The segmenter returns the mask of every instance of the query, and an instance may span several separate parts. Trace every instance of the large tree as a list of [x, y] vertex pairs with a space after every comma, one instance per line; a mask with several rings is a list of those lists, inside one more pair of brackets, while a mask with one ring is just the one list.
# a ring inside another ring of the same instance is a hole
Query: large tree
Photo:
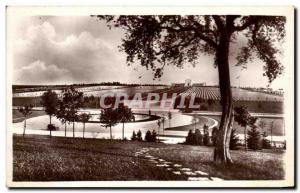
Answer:
[[78, 113], [79, 109], [81, 106], [83, 102], [83, 93], [78, 91], [72, 86], [63, 90], [62, 94], [63, 96], [62, 100], [63, 106], [63, 112], [62, 112], [65, 120], [67, 120], [70, 124], [70, 121], [73, 125], [73, 139], [75, 136], [75, 122], [79, 120]]
[[219, 84], [221, 97], [222, 113], [219, 130], [216, 142], [215, 153], [214, 159], [218, 163], [233, 163], [229, 151], [229, 145], [233, 119], [233, 104], [230, 77], [229, 53], [233, 43], [241, 42], [236, 38], [244, 37], [247, 41], [246, 45], [243, 45], [237, 55], [237, 65], [246, 65], [255, 55], [265, 63], [263, 74], [272, 82], [278, 75], [282, 73], [283, 68], [281, 64], [278, 60], [278, 55], [279, 49], [275, 42], [281, 42], [285, 34], [285, 17], [277, 16], [251, 16], [229, 15], [188, 15], [184, 16], [180, 15], [139, 15], [117, 16], [107, 16], [99, 15], [96, 17], [102, 20], [106, 20], [109, 26], [122, 27], [125, 31], [125, 37], [123, 38], [122, 49], [127, 53], [127, 62], [131, 64], [139, 60], [141, 65], [148, 69], [152, 69], [155, 77], [161, 77], [163, 70], [166, 65], [174, 65], [181, 68], [186, 63], [196, 64], [201, 53], [212, 55], [219, 73]]

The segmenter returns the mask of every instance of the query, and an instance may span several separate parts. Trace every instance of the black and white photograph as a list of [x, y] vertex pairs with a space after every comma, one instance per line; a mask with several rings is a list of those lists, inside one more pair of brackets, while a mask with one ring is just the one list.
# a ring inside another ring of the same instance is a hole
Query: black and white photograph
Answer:
[[7, 126], [6, 130], [7, 136], [7, 187], [195, 187], [294, 187], [294, 132], [294, 10], [293, 6], [265, 7], [185, 7], [180, 8], [122, 7], [117, 8], [101, 7], [35, 7], [7, 6], [6, 11], [7, 32], [6, 43], [7, 69]]

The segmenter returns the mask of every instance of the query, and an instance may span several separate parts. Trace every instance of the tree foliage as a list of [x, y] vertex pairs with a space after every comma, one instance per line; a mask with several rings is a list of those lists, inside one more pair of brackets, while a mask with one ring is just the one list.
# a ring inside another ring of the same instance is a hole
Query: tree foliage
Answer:
[[138, 141], [142, 141], [143, 140], [142, 137], [142, 132], [139, 130], [137, 133], [137, 139]]
[[260, 132], [258, 131], [256, 126], [253, 126], [248, 132], [247, 142], [248, 144], [248, 148], [253, 150], [257, 150], [261, 149], [260, 138]]
[[105, 108], [107, 109], [102, 109], [100, 115], [99, 120], [100, 118], [101, 125], [107, 128], [108, 126], [110, 129], [110, 137], [112, 140], [112, 127], [116, 125], [119, 121], [120, 120], [119, 111], [116, 107], [116, 109], [112, 108]]
[[46, 91], [48, 92], [44, 92], [44, 93], [41, 97], [42, 101], [41, 102], [45, 109], [45, 112], [49, 115], [50, 119], [50, 125], [51, 123], [51, 117], [57, 113], [57, 109], [59, 102], [58, 96], [57, 96], [56, 92], [55, 92], [51, 90]]
[[57, 114], [58, 118], [63, 121], [66, 122], [73, 123], [73, 137], [75, 137], [75, 122], [78, 121], [78, 111], [81, 106], [83, 102], [83, 93], [78, 91], [72, 86], [63, 90], [62, 95], [63, 95], [62, 100], [59, 104], [59, 111]]
[[200, 53], [211, 55], [215, 55], [223, 32], [226, 31], [231, 34], [230, 44], [236, 43], [237, 38], [241, 36], [247, 40], [246, 44], [242, 46], [236, 55], [237, 65], [244, 65], [253, 59], [254, 54], [265, 63], [264, 70], [264, 75], [267, 76], [270, 82], [282, 73], [283, 67], [278, 60], [278, 54], [281, 50], [276, 46], [276, 42], [282, 42], [285, 35], [285, 26], [286, 18], [281, 16], [267, 16], [217, 15], [130, 15], [126, 16], [98, 15], [97, 18], [106, 21], [109, 27], [119, 27], [125, 29], [125, 36], [121, 48], [127, 55], [127, 60], [128, 64], [133, 64], [135, 60], [139, 60], [142, 66], [153, 70], [155, 78], [159, 78], [163, 74], [163, 70], [166, 65], [174, 65], [180, 68], [186, 63], [191, 63], [195, 65], [200, 57]]
[[130, 108], [126, 106], [122, 103], [123, 104], [118, 107], [118, 114], [119, 112], [118, 118], [119, 116], [119, 121], [123, 124], [122, 131], [122, 138], [125, 139], [124, 134], [125, 130], [124, 126], [125, 128], [125, 122], [130, 122], [134, 120], [135, 118], [131, 109], [132, 108]]

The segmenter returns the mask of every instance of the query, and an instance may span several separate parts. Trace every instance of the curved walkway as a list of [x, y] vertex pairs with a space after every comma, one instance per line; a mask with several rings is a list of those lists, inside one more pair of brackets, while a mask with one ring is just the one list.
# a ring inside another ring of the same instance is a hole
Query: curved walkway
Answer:
[[161, 167], [166, 169], [164, 170], [171, 172], [176, 175], [181, 175], [186, 176], [187, 180], [190, 181], [222, 181], [223, 179], [215, 177], [212, 176], [205, 172], [199, 171], [195, 171], [191, 169], [180, 164], [162, 159], [158, 157], [153, 157], [155, 156], [150, 155], [149, 151], [157, 149], [158, 148], [142, 148], [142, 149], [136, 152], [135, 155], [137, 157], [142, 157], [146, 159], [157, 167]]

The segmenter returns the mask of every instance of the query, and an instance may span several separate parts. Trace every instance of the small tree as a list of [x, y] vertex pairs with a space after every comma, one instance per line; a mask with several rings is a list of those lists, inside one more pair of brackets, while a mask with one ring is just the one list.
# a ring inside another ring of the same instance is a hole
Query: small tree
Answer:
[[152, 133], [151, 140], [152, 142], [156, 142], [157, 140], [157, 134], [155, 130], [153, 130]]
[[79, 92], [72, 86], [63, 90], [63, 97], [62, 102], [64, 105], [64, 119], [68, 121], [73, 123], [73, 139], [75, 136], [75, 122], [78, 121], [78, 111], [82, 104], [83, 100], [83, 93], [81, 92]]
[[169, 110], [168, 114], [169, 126], [169, 128], [171, 128], [171, 124], [172, 114]]
[[152, 141], [152, 135], [150, 131], [148, 130], [146, 133], [145, 137], [145, 141], [150, 142]]
[[166, 119], [164, 115], [163, 115], [161, 119], [161, 121], [163, 128], [163, 135], [164, 133], [164, 127], [165, 129], [164, 125], [166, 121]]
[[137, 136], [135, 132], [134, 130], [131, 138], [132, 141], [136, 141], [137, 140]]
[[249, 149], [256, 150], [260, 149], [261, 148], [260, 145], [260, 134], [256, 127], [257, 126], [252, 126], [250, 130], [248, 132], [248, 136], [247, 141]]
[[[49, 123], [51, 126], [52, 122], [51, 124], [52, 115], [55, 115], [57, 111], [57, 109], [59, 102], [58, 97], [56, 93], [50, 90], [46, 91], [41, 97], [42, 101], [41, 102], [45, 109], [45, 112], [49, 115], [50, 123]], [[51, 130], [50, 131], [51, 133]]]
[[32, 111], [33, 105], [29, 104], [31, 105], [26, 105], [23, 107], [19, 107], [18, 110], [24, 117], [24, 124], [23, 133], [23, 137], [25, 136], [26, 126], [26, 122], [27, 118], [31, 113], [32, 115]]
[[161, 120], [159, 119], [157, 120], [158, 130], [158, 135], [159, 135], [161, 124]]
[[256, 122], [257, 118], [252, 117], [248, 111], [246, 106], [243, 106], [239, 107], [235, 107], [234, 110], [234, 119], [237, 123], [243, 127], [244, 127], [244, 138], [245, 148], [247, 151], [247, 127], [248, 125], [251, 126]]
[[99, 118], [102, 125], [103, 126], [107, 128], [108, 126], [110, 129], [110, 139], [112, 139], [112, 127], [116, 125], [119, 121], [119, 113], [118, 109], [108, 108], [101, 110], [101, 113]]
[[125, 138], [124, 129], [125, 131], [124, 127], [126, 121], [127, 122], [134, 120], [134, 116], [132, 111], [130, 107], [129, 109], [128, 107], [123, 105], [123, 102], [122, 105], [118, 107], [119, 114], [120, 118], [120, 120], [122, 123], [122, 137], [123, 141]]
[[218, 131], [218, 128], [217, 127], [213, 127], [212, 132], [212, 142], [215, 147], [216, 144], [216, 139]]
[[59, 101], [59, 107], [57, 111], [56, 116], [61, 122], [61, 123], [65, 125], [65, 138], [67, 134], [67, 122], [69, 121], [68, 118], [67, 112], [66, 110], [66, 106], [63, 101]]
[[205, 124], [204, 123], [203, 129], [204, 133], [203, 138], [203, 145], [208, 146], [210, 142], [210, 139], [208, 130], [208, 126]]
[[142, 132], [139, 130], [137, 133], [137, 139], [138, 141], [142, 141], [143, 140], [142, 137]]
[[237, 135], [236, 134], [236, 129], [232, 129], [232, 131], [230, 137], [230, 149], [232, 150], [236, 150], [237, 148], [239, 139]]
[[83, 138], [85, 137], [84, 133], [85, 135], [85, 126], [86, 122], [88, 122], [91, 117], [91, 115], [86, 113], [83, 113], [79, 115], [79, 119], [83, 124]]

